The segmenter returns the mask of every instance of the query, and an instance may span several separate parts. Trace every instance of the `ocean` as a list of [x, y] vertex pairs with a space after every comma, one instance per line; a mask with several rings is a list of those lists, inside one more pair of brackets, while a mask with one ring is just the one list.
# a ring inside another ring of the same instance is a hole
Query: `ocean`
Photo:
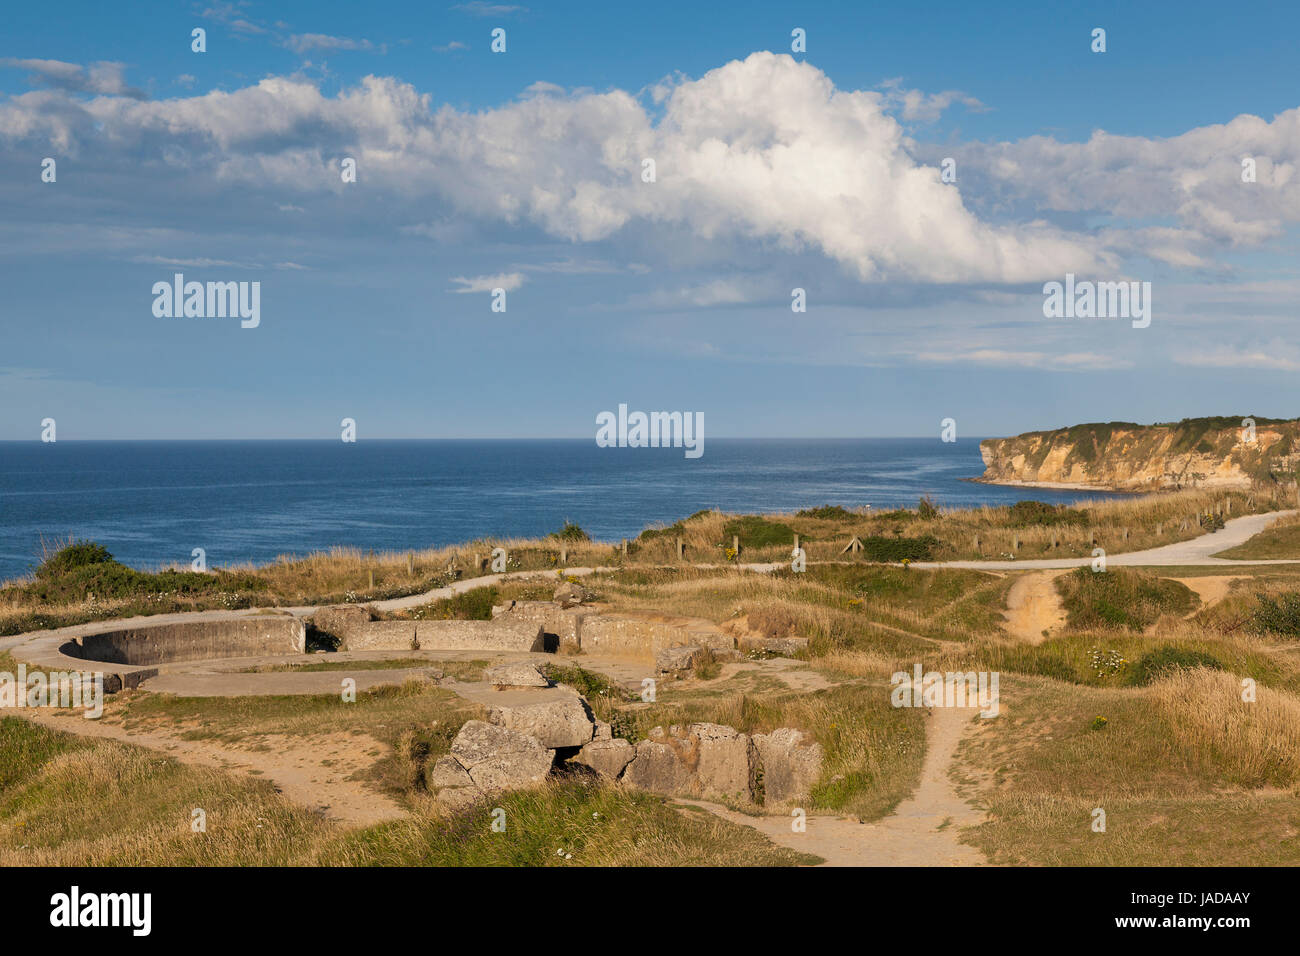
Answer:
[[39, 562], [42, 544], [72, 537], [97, 540], [124, 563], [144, 570], [175, 562], [188, 566], [193, 548], [204, 548], [209, 566], [257, 562], [339, 546], [381, 551], [448, 545], [484, 536], [543, 536], [571, 520], [599, 539], [619, 539], [710, 507], [734, 512], [789, 511], [825, 504], [887, 508], [913, 505], [925, 494], [942, 506], [1005, 504], [1028, 497], [1059, 503], [1108, 496], [1103, 493], [1010, 488], [964, 481], [984, 471], [975, 437], [947, 443], [931, 439], [708, 439], [701, 459], [685, 459], [682, 449], [598, 448], [591, 439], [554, 440], [224, 441], [0, 442], [0, 580], [26, 574]]

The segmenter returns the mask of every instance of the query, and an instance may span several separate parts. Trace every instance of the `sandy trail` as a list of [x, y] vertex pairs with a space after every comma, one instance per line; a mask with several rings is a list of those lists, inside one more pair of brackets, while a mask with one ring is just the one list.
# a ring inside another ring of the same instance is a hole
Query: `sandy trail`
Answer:
[[980, 823], [983, 814], [957, 795], [948, 775], [957, 747], [979, 711], [972, 708], [931, 708], [927, 717], [927, 747], [918, 788], [889, 815], [876, 823], [862, 824], [850, 818], [808, 815], [805, 833], [793, 832], [791, 815], [752, 817], [708, 802], [680, 799], [675, 802], [701, 807], [732, 822], [757, 829], [777, 844], [821, 856], [829, 866], [986, 866], [985, 858], [977, 849], [958, 842], [960, 828]]
[[406, 812], [391, 799], [348, 777], [378, 760], [384, 747], [370, 736], [341, 733], [317, 735], [262, 735], [248, 742], [268, 746], [268, 751], [253, 751], [209, 740], [185, 740], [169, 733], [129, 731], [104, 719], [90, 721], [79, 713], [32, 709], [23, 710], [20, 716], [49, 728], [86, 737], [109, 739], [157, 750], [184, 763], [238, 773], [247, 773], [269, 780], [289, 800], [349, 826], [365, 826], [403, 817]]
[[1234, 581], [1241, 580], [1241, 576], [1206, 576], [1179, 578], [1170, 579], [1186, 586], [1198, 595], [1201, 601], [1201, 605], [1184, 616], [1190, 618], [1200, 611], [1210, 607], [1222, 601], [1228, 594]]
[[1007, 596], [1006, 619], [1005, 627], [1010, 634], [1031, 644], [1038, 644], [1046, 639], [1047, 634], [1064, 626], [1066, 615], [1054, 581], [1063, 570], [1050, 570], [1025, 574], [1012, 586]]

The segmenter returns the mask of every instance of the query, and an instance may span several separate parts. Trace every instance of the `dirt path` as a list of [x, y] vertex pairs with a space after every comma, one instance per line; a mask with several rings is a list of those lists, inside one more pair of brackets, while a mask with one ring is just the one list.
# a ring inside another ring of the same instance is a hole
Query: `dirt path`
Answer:
[[1051, 570], [1025, 574], [1016, 581], [1008, 592], [1005, 627], [1010, 634], [1031, 644], [1038, 644], [1045, 640], [1048, 632], [1055, 631], [1064, 625], [1066, 615], [1054, 581], [1063, 570]]
[[156, 732], [130, 732], [115, 724], [57, 711], [26, 709], [19, 716], [49, 728], [83, 736], [114, 740], [157, 750], [184, 763], [238, 773], [243, 772], [269, 780], [288, 799], [346, 825], [361, 827], [403, 817], [406, 812], [391, 799], [348, 777], [360, 769], [371, 766], [381, 755], [382, 745], [369, 736], [340, 733], [317, 735], [262, 735], [249, 742], [270, 748], [261, 752], [207, 740], [185, 740], [171, 734]]
[[1170, 579], [1186, 586], [1198, 595], [1201, 601], [1201, 605], [1184, 616], [1190, 618], [1200, 611], [1217, 604], [1225, 598], [1230, 590], [1232, 582], [1240, 580], [1240, 576], [1232, 576], [1202, 576]]
[[917, 789], [888, 816], [873, 824], [863, 824], [849, 818], [809, 815], [804, 833], [793, 832], [790, 815], [752, 817], [709, 802], [680, 799], [676, 802], [701, 807], [729, 821], [759, 830], [775, 843], [822, 857], [829, 866], [986, 866], [985, 858], [977, 849], [958, 842], [960, 828], [980, 823], [983, 815], [957, 794], [948, 775], [958, 744], [979, 711], [966, 708], [932, 708], [927, 715], [927, 748]]

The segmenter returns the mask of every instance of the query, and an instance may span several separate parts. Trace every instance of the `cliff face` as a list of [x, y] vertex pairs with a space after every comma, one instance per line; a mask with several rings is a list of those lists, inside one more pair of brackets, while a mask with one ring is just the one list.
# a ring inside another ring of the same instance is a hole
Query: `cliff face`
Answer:
[[1186, 419], [1177, 423], [1145, 426], [1132, 423], [1085, 424], [1047, 432], [1031, 432], [1013, 438], [984, 440], [980, 447], [986, 469], [980, 480], [995, 483], [1034, 485], [1058, 484], [1135, 491], [1188, 487], [1243, 488], [1259, 485], [1295, 483], [1300, 462], [1300, 420], [1254, 419], [1254, 435], [1242, 425], [1243, 417]]

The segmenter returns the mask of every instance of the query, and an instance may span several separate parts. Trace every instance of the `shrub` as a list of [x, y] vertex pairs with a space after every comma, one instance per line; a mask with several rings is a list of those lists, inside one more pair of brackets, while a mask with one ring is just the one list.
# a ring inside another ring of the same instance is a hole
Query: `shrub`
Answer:
[[685, 529], [681, 521], [662, 528], [648, 528], [642, 531], [639, 536], [640, 540], [648, 541], [667, 536], [676, 536], [685, 534]]
[[1089, 512], [1085, 509], [1075, 509], [1064, 506], [1058, 506], [1034, 500], [1022, 500], [1012, 505], [1009, 510], [1009, 523], [1015, 527], [1038, 526], [1085, 525], [1089, 522]]
[[864, 553], [868, 560], [881, 562], [924, 561], [932, 559], [934, 550], [939, 544], [939, 540], [930, 534], [918, 537], [898, 537], [868, 536], [860, 539], [863, 545]]
[[91, 541], [72, 541], [52, 554], [47, 556], [36, 571], [37, 578], [56, 578], [76, 569], [113, 562], [113, 557], [103, 546]]
[[576, 541], [583, 542], [591, 540], [587, 532], [578, 525], [567, 521], [565, 523], [560, 530], [551, 534], [550, 538], [566, 541]]
[[1279, 634], [1293, 636], [1300, 636], [1300, 593], [1283, 593], [1276, 601], [1262, 594], [1257, 595], [1259, 605], [1252, 615], [1252, 626], [1258, 632]]
[[938, 510], [932, 500], [927, 496], [922, 496], [919, 500], [917, 510], [917, 515], [923, 520], [932, 520], [938, 517]]
[[794, 532], [787, 524], [771, 521], [761, 516], [748, 515], [729, 520], [724, 526], [725, 544], [729, 547], [732, 536], [739, 536], [742, 546], [753, 548], [761, 548], [769, 546], [792, 545]]
[[1080, 568], [1057, 579], [1057, 587], [1062, 595], [1068, 625], [1075, 630], [1121, 628], [1140, 632], [1152, 624], [1163, 614], [1184, 614], [1191, 610], [1194, 597], [1190, 589], [1176, 581], [1161, 579], [1150, 573], [1115, 568], [1096, 574], [1088, 568]]
[[823, 520], [835, 520], [839, 521], [855, 519], [860, 516], [842, 506], [834, 505], [825, 505], [796, 511], [796, 517]]
[[499, 595], [497, 586], [475, 588], [435, 601], [423, 608], [419, 609], [411, 616], [427, 620], [490, 620], [492, 607], [498, 603]]
[[1201, 528], [1211, 532], [1225, 528], [1225, 521], [1222, 515], [1213, 513], [1206, 513], [1199, 516], [1198, 521]]
[[1212, 669], [1222, 669], [1220, 662], [1210, 654], [1195, 650], [1166, 645], [1153, 650], [1142, 656], [1135, 664], [1130, 674], [1129, 682], [1135, 686], [1146, 686], [1173, 670], [1200, 667]]

